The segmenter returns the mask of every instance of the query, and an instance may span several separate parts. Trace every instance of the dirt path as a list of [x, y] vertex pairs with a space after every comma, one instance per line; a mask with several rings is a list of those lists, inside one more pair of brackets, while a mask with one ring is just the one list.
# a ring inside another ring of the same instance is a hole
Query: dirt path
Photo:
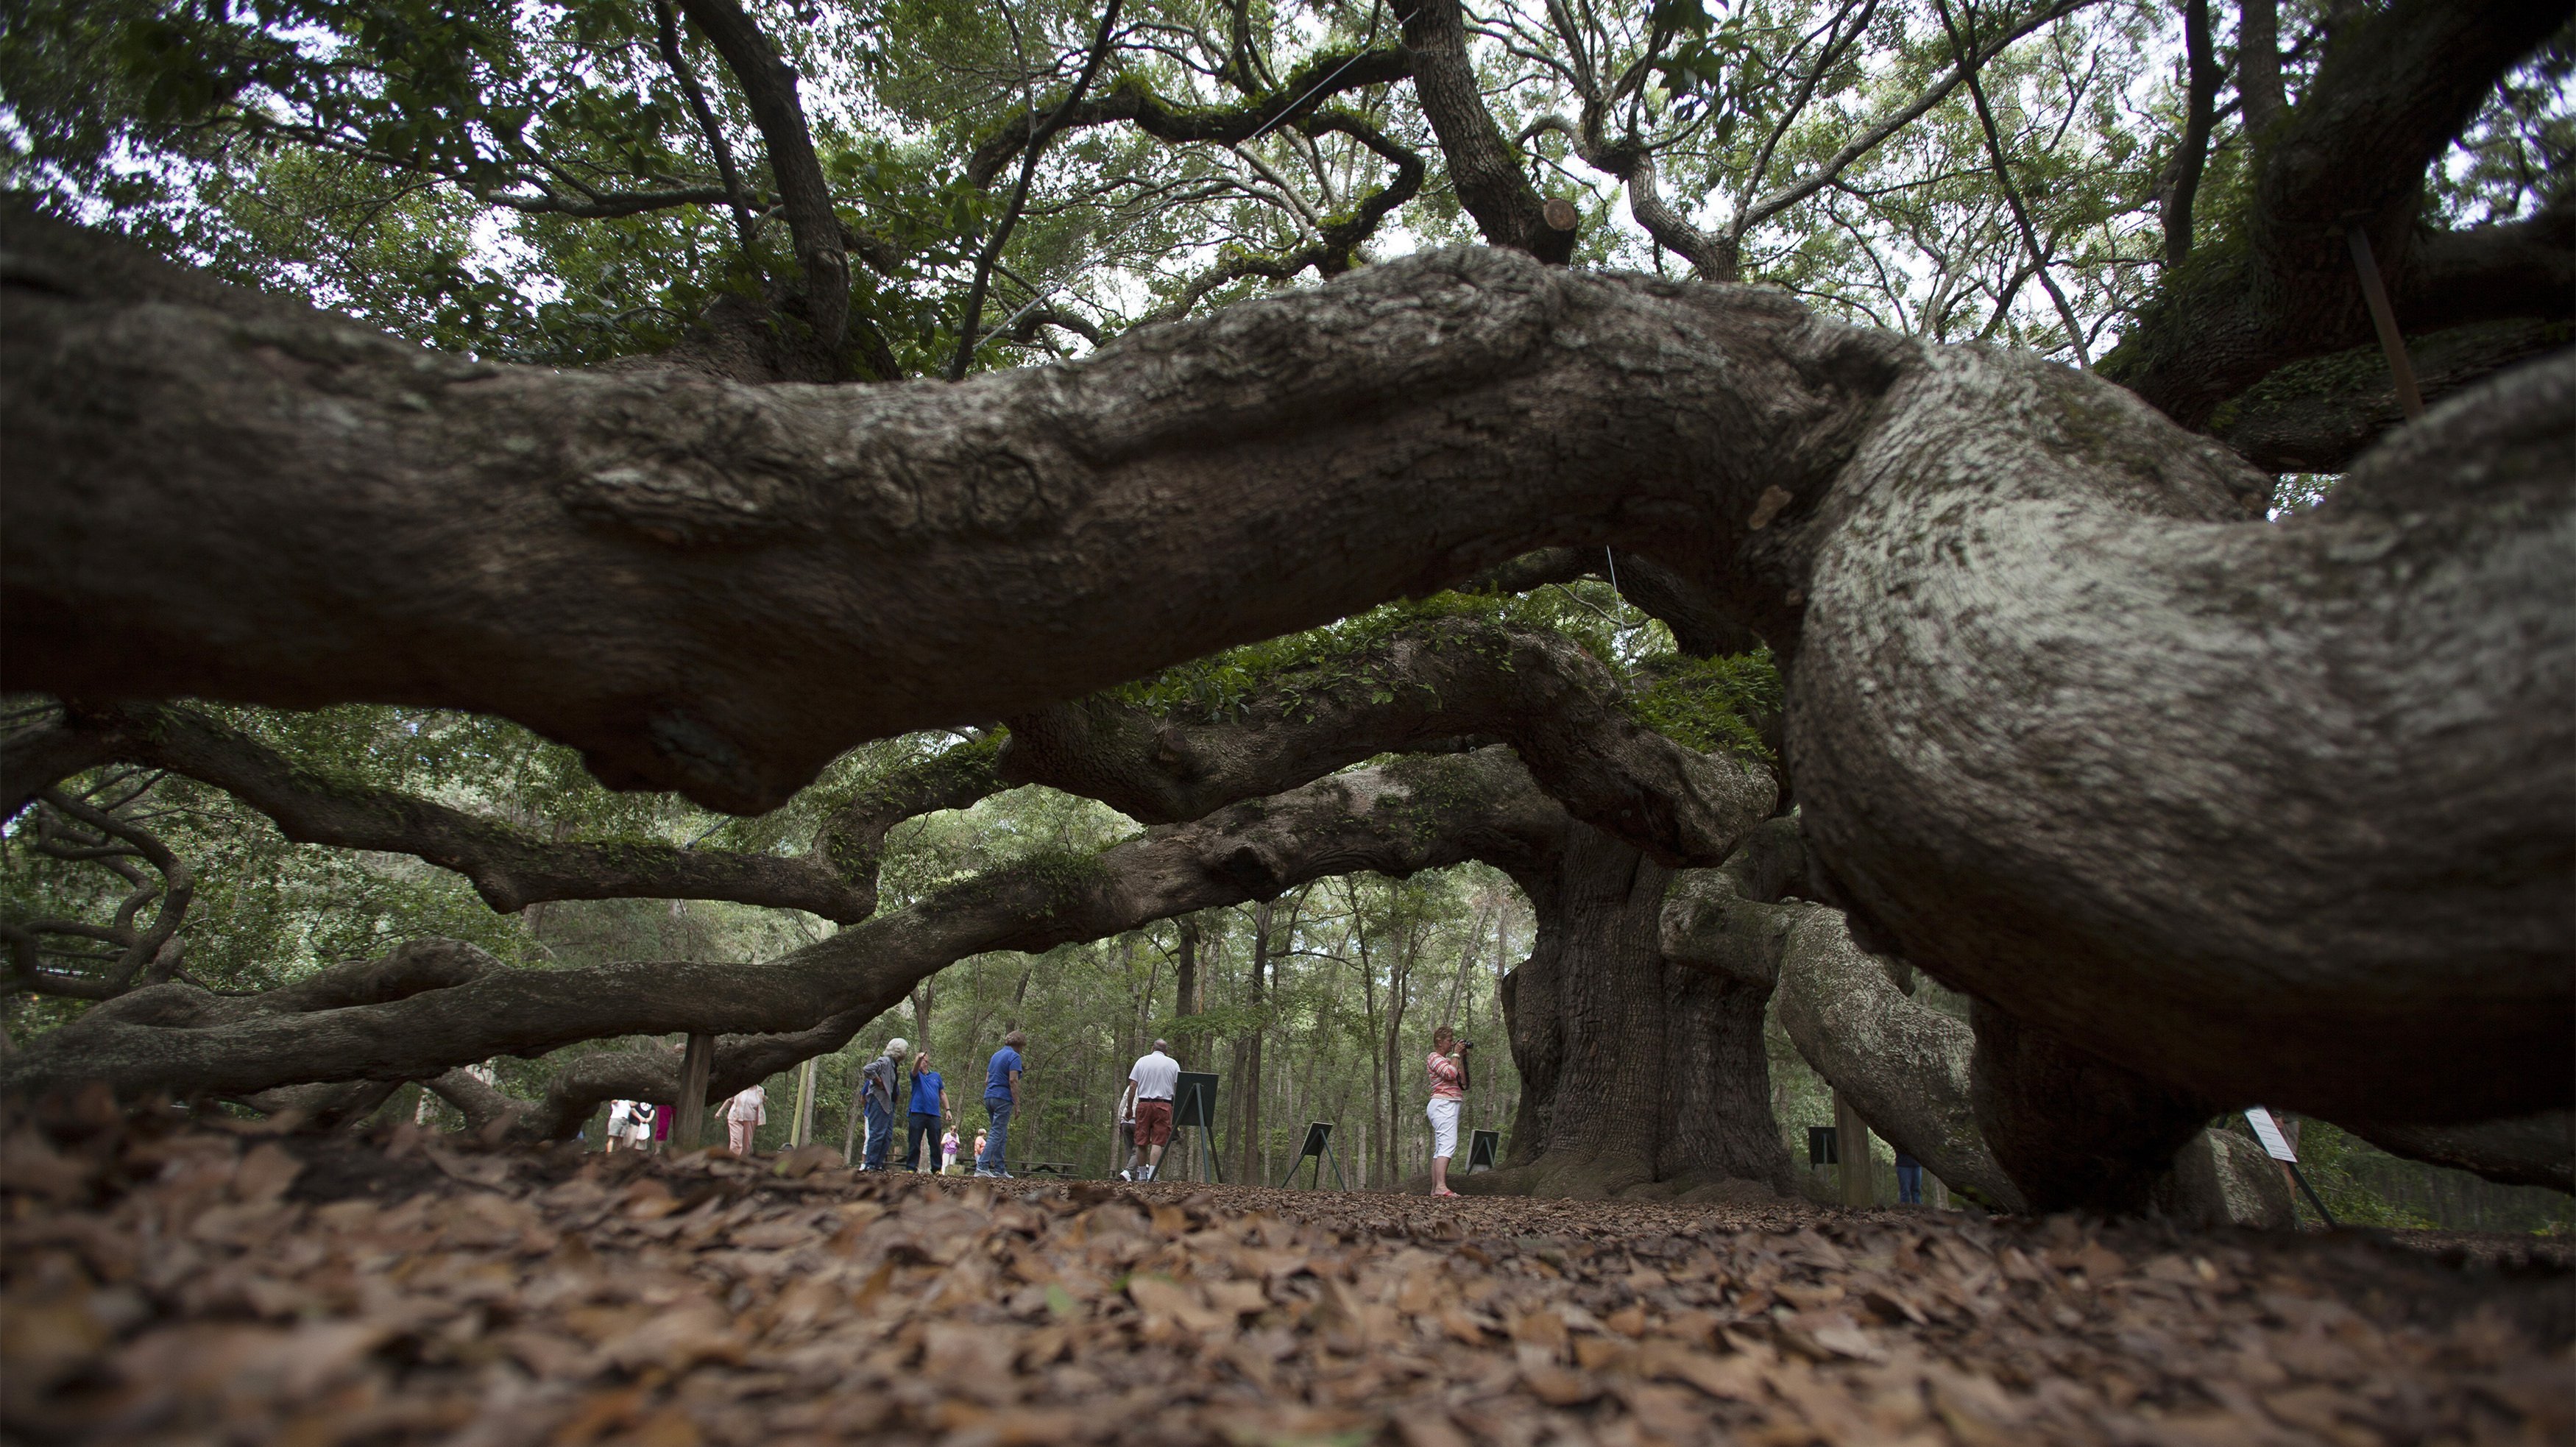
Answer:
[[810, 1158], [749, 1162], [492, 1151], [396, 1126], [382, 1143], [122, 1123], [100, 1110], [0, 1135], [0, 1435], [13, 1442], [648, 1444], [1223, 1442], [1236, 1444], [1853, 1443], [2552, 1443], [2576, 1439], [2576, 1287], [2568, 1245], [2486, 1237], [2419, 1250], [2374, 1237], [2180, 1233], [2152, 1223], [1983, 1221], [1946, 1213], [1475, 1200], [1179, 1186], [1043, 1186], [855, 1177]]

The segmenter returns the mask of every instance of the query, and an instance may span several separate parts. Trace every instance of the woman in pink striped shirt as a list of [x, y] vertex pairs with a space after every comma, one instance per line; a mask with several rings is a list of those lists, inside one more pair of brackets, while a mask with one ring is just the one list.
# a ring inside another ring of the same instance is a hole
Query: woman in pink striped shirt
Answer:
[[1433, 1051], [1425, 1060], [1431, 1095], [1427, 1110], [1434, 1136], [1434, 1153], [1432, 1165], [1433, 1196], [1452, 1197], [1458, 1195], [1446, 1185], [1446, 1169], [1456, 1150], [1458, 1126], [1469, 1078], [1461, 1047], [1450, 1027], [1443, 1025], [1434, 1030]]

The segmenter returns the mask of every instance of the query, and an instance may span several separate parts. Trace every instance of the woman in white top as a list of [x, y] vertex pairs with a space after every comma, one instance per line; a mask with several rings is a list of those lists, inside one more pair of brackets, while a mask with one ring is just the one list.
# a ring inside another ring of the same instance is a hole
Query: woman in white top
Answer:
[[614, 1152], [620, 1144], [628, 1139], [632, 1130], [634, 1102], [620, 1099], [611, 1101], [606, 1127], [604, 1149], [608, 1152]]
[[637, 1101], [631, 1102], [632, 1110], [629, 1132], [629, 1144], [634, 1150], [651, 1151], [659, 1108], [650, 1102]]
[[730, 1151], [737, 1157], [748, 1157], [752, 1152], [754, 1134], [758, 1126], [765, 1123], [765, 1087], [756, 1083], [747, 1087], [731, 1099], [727, 1112]]

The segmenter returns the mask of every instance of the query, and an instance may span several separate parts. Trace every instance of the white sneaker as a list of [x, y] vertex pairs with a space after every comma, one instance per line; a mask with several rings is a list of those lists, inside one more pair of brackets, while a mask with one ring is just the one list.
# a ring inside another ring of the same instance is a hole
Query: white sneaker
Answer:
[[1132, 1182], [1134, 1178], [1132, 1172], [1125, 1169], [1121, 1169], [1118, 1174], [1119, 1180]]

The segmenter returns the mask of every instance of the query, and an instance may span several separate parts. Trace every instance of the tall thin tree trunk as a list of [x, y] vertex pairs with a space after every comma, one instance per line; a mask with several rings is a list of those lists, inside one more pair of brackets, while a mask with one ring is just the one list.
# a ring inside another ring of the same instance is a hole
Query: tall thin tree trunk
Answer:
[[1273, 916], [1273, 901], [1256, 901], [1253, 914], [1254, 928], [1247, 994], [1252, 1023], [1238, 1075], [1241, 1085], [1240, 1178], [1247, 1182], [1262, 1180], [1266, 1173], [1266, 1152], [1261, 1149], [1262, 1061], [1266, 1026], [1267, 974]]
[[1198, 953], [1202, 938], [1200, 924], [1196, 916], [1186, 916], [1179, 920], [1179, 947], [1177, 965], [1177, 1017], [1181, 1023], [1176, 1027], [1175, 1056], [1187, 1059], [1196, 1056], [1198, 1043], [1190, 1033], [1192, 1022], [1201, 1012], [1201, 987]]

